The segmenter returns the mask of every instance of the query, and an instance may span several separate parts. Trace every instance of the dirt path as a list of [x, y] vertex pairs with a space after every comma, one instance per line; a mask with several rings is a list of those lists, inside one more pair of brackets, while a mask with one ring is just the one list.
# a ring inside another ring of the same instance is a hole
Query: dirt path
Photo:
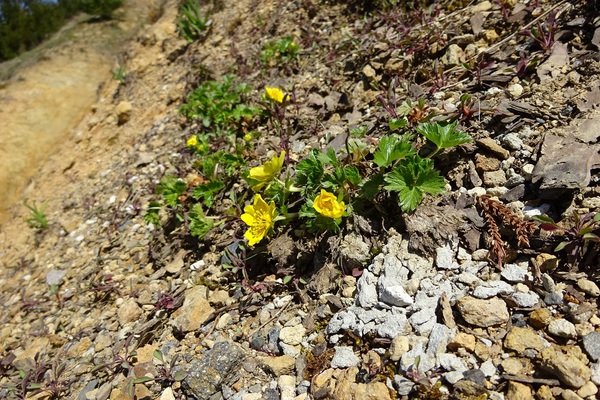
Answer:
[[0, 92], [0, 118], [2, 122], [1, 139], [3, 144], [0, 150], [0, 187], [6, 188], [0, 192], [0, 204], [4, 205], [0, 213], [0, 224], [4, 213], [17, 201], [24, 186], [37, 167], [81, 119], [96, 100], [98, 86], [110, 72], [111, 58], [91, 53], [76, 53], [56, 56], [37, 64], [23, 72], [21, 79]]
[[[121, 43], [133, 34], [148, 15], [150, 9], [157, 3], [129, 0], [117, 14], [119, 20], [99, 23], [87, 23], [80, 17], [80, 23], [71, 23], [39, 48], [32, 51], [42, 54], [22, 56], [40, 60], [13, 73], [13, 78], [0, 89], [0, 225], [6, 221], [10, 209], [17, 204], [27, 182], [47, 157], [58, 149], [61, 143], [77, 125], [98, 99], [99, 89], [117, 63], [116, 58], [121, 48]], [[9, 65], [0, 65], [0, 69], [7, 69]]]

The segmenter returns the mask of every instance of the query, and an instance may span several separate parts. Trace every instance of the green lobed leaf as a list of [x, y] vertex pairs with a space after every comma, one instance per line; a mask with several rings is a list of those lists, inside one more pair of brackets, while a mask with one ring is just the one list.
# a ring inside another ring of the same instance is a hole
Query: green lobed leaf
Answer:
[[344, 168], [344, 172], [345, 178], [350, 184], [354, 186], [358, 186], [361, 182], [362, 178], [359, 171], [356, 167], [352, 166], [347, 166]]
[[318, 158], [322, 163], [326, 165], [337, 166], [339, 165], [339, 161], [337, 158], [337, 156], [333, 147], [329, 147], [325, 152], [319, 153], [318, 154]]
[[160, 182], [156, 189], [157, 194], [162, 195], [165, 203], [172, 207], [176, 206], [179, 202], [179, 196], [186, 190], [187, 186], [185, 182], [174, 176], [165, 176]]
[[374, 154], [374, 161], [379, 167], [384, 168], [391, 166], [394, 161], [417, 153], [410, 141], [411, 136], [406, 135], [401, 137], [396, 135], [391, 135], [382, 137], [379, 142], [378, 147]]
[[423, 192], [419, 188], [415, 187], [410, 188], [407, 186], [400, 191], [398, 200], [399, 204], [403, 211], [408, 212], [415, 210], [423, 198]]
[[444, 189], [445, 185], [445, 181], [433, 167], [433, 161], [429, 159], [424, 159], [416, 155], [407, 158], [400, 163], [389, 173], [385, 175], [384, 179], [388, 184], [384, 188], [389, 191], [395, 191], [399, 192], [399, 204], [403, 211], [409, 212], [415, 209], [422, 199], [423, 193], [436, 194], [441, 193]]
[[319, 152], [314, 150], [309, 153], [308, 157], [299, 162], [296, 167], [296, 176], [295, 185], [302, 188], [302, 192], [303, 196], [317, 188], [321, 183], [324, 173], [323, 165], [318, 156]]
[[367, 180], [361, 185], [360, 190], [362, 196], [369, 200], [374, 200], [378, 193], [381, 187], [385, 182], [383, 172], [375, 175], [368, 180]]
[[388, 126], [391, 131], [402, 128], [406, 126], [408, 122], [405, 118], [391, 118], [388, 122]]
[[438, 150], [451, 147], [457, 146], [471, 141], [471, 137], [466, 133], [456, 129], [458, 122], [444, 123], [439, 122], [433, 123], [424, 123], [416, 127], [416, 130], [437, 146]]
[[225, 186], [223, 182], [219, 180], [215, 180], [207, 183], [196, 186], [193, 191], [192, 196], [197, 200], [202, 201], [204, 205], [208, 208], [212, 207], [214, 203], [214, 199], [215, 195], [219, 193]]
[[189, 230], [191, 235], [202, 239], [214, 225], [214, 221], [211, 219], [206, 217], [202, 208], [202, 204], [196, 203], [190, 211], [189, 216], [190, 223], [189, 224]]
[[151, 223], [156, 226], [160, 226], [160, 220], [159, 211], [161, 207], [159, 203], [154, 201], [149, 204], [146, 214], [144, 216], [144, 221], [147, 223]]

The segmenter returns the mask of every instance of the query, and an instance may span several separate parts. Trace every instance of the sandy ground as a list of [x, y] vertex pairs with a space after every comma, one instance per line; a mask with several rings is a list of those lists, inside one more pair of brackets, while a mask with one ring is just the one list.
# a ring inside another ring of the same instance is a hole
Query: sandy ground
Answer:
[[[119, 55], [124, 41], [131, 37], [159, 2], [153, 1], [128, 0], [123, 9], [116, 12], [117, 20], [98, 23], [85, 23], [86, 18], [78, 17], [79, 23], [70, 23], [46, 43], [31, 51], [43, 54], [32, 57], [30, 53], [22, 58], [39, 58], [39, 62], [29, 63], [13, 73], [11, 78], [0, 87], [0, 225], [7, 221], [11, 208], [20, 205], [20, 198], [30, 179], [49, 156], [60, 149], [60, 145], [73, 131], [97, 100], [102, 85], [111, 75], [111, 70], [117, 68]], [[7, 62], [0, 69], [9, 67]]]

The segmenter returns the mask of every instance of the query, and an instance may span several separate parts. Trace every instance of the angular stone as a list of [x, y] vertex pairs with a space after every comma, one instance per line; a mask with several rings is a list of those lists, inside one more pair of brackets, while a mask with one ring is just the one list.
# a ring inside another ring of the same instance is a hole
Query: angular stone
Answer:
[[538, 329], [542, 329], [546, 327], [552, 320], [552, 314], [548, 309], [544, 308], [540, 308], [535, 310], [530, 313], [528, 322], [533, 328]]
[[122, 326], [123, 325], [135, 321], [139, 319], [143, 313], [142, 309], [133, 298], [129, 298], [129, 299], [122, 303], [117, 312], [117, 315]]
[[572, 133], [564, 136], [558, 134], [550, 133], [545, 135], [540, 157], [532, 173], [532, 183], [539, 186], [538, 193], [541, 199], [555, 198], [568, 191], [574, 191], [588, 186], [591, 178], [590, 170], [600, 162], [600, 157], [598, 153], [600, 149], [600, 145], [579, 142]]
[[447, 66], [452, 66], [459, 65], [463, 60], [464, 56], [464, 52], [461, 47], [456, 44], [450, 44], [447, 49], [445, 54], [440, 59], [441, 63]]
[[183, 387], [187, 393], [197, 399], [206, 400], [219, 391], [223, 384], [229, 384], [236, 380], [236, 376], [239, 370], [239, 366], [244, 356], [244, 352], [236, 345], [225, 342], [218, 342], [199, 361], [195, 361], [191, 364], [186, 377], [182, 382]]
[[562, 400], [583, 400], [577, 393], [569, 389], [565, 389], [567, 390], [562, 391], [561, 396]]
[[586, 352], [594, 362], [598, 361], [600, 358], [600, 332], [594, 331], [584, 336], [582, 342], [584, 348]]
[[478, 299], [468, 296], [459, 300], [456, 305], [461, 315], [465, 320], [468, 323], [475, 326], [486, 327], [497, 325], [508, 322], [510, 316], [509, 315], [505, 302], [498, 298], [494, 298], [486, 300]]
[[535, 306], [539, 302], [540, 298], [538, 294], [532, 291], [528, 292], [518, 292], [511, 294], [511, 298], [519, 307], [526, 308], [530, 308]]
[[483, 172], [483, 181], [486, 187], [494, 187], [503, 186], [507, 182], [506, 173], [502, 170], [495, 171]]
[[445, 353], [447, 345], [449, 334], [450, 336], [450, 329], [443, 324], [435, 323], [429, 335], [429, 340], [427, 348], [426, 353], [431, 356], [435, 356], [439, 354]]
[[591, 381], [589, 381], [583, 386], [577, 390], [577, 395], [583, 398], [587, 398], [595, 395], [598, 393], [598, 389], [596, 385]]
[[475, 155], [475, 165], [478, 172], [483, 172], [496, 171], [501, 168], [501, 161], [497, 158], [488, 156], [484, 154], [479, 153]]
[[290, 345], [297, 345], [301, 343], [305, 335], [306, 331], [303, 325], [299, 325], [290, 327], [285, 327], [281, 329], [279, 336], [279, 340], [284, 343]]
[[508, 349], [513, 350], [519, 354], [521, 354], [527, 349], [532, 349], [538, 351], [542, 350], [545, 346], [545, 342], [539, 334], [527, 327], [513, 327], [507, 334], [504, 341], [504, 346]]
[[493, 139], [489, 137], [485, 137], [477, 140], [476, 142], [477, 146], [483, 149], [491, 152], [504, 159], [508, 158], [510, 154], [507, 150], [503, 148]]
[[548, 332], [553, 335], [564, 338], [577, 338], [577, 333], [574, 324], [564, 319], [560, 318], [552, 321], [548, 326]]
[[184, 332], [190, 332], [199, 329], [208, 319], [215, 310], [214, 309], [206, 298], [206, 288], [199, 285], [187, 290], [185, 296], [184, 303], [173, 315], [172, 325], [180, 329]]
[[360, 364], [360, 360], [354, 353], [352, 347], [346, 346], [339, 346], [335, 348], [335, 353], [331, 361], [331, 368], [347, 368], [356, 366]]
[[287, 375], [293, 372], [295, 367], [295, 359], [288, 355], [284, 355], [277, 357], [263, 357], [258, 359], [266, 368], [276, 376]]
[[542, 384], [536, 393], [536, 396], [538, 400], [555, 400], [555, 398], [549, 386], [543, 385]]
[[509, 381], [507, 393], [506, 398], [510, 400], [534, 400], [532, 389], [527, 385], [513, 381]]
[[115, 111], [117, 115], [118, 122], [119, 126], [129, 121], [133, 108], [132, 104], [126, 101], [122, 101], [116, 106]]
[[487, 281], [476, 287], [472, 295], [477, 298], [484, 299], [490, 298], [499, 295], [504, 295], [513, 293], [514, 289], [511, 285], [506, 282], [502, 281]]
[[519, 266], [515, 264], [505, 264], [501, 272], [501, 276], [506, 280], [513, 283], [520, 282], [524, 282], [527, 278], [528, 274], [528, 270]]
[[542, 368], [555, 375], [561, 382], [570, 387], [579, 388], [586, 384], [591, 379], [591, 370], [584, 362], [567, 350], [566, 354], [556, 351], [553, 347], [542, 349], [540, 355], [541, 361], [540, 365]]
[[369, 269], [365, 269], [362, 274], [357, 283], [357, 292], [358, 294], [356, 300], [356, 304], [364, 308], [370, 308], [376, 305], [378, 301], [377, 286], [376, 287], [378, 279]]
[[457, 351], [458, 349], [463, 348], [470, 352], [472, 352], [475, 350], [476, 340], [475, 336], [464, 332], [460, 332], [455, 335], [453, 339], [451, 339], [447, 346], [449, 350], [453, 351]]
[[577, 281], [577, 285], [581, 291], [582, 290], [585, 293], [591, 296], [597, 297], [600, 296], [600, 289], [596, 283], [592, 281], [585, 278], [582, 278]]
[[392, 361], [396, 361], [400, 360], [401, 356], [409, 350], [409, 340], [404, 334], [400, 334], [395, 336], [390, 345], [390, 358]]

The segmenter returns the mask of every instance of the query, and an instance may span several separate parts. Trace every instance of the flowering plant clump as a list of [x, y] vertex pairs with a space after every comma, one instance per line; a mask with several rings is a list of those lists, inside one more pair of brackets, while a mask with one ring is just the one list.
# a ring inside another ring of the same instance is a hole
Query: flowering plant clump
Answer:
[[[209, 232], [222, 226], [231, 226], [234, 219], [233, 229], [244, 229], [245, 244], [234, 238], [236, 251], [228, 247], [233, 256], [239, 257], [236, 265], [245, 271], [247, 259], [246, 246], [252, 247], [262, 242], [272, 233], [275, 226], [285, 228], [281, 232], [290, 232], [301, 241], [310, 240], [305, 234], [339, 233], [345, 227], [343, 217], [383, 209], [379, 195], [383, 190], [396, 199], [401, 210], [408, 213], [414, 211], [426, 195], [434, 195], [445, 191], [445, 180], [434, 167], [434, 157], [441, 152], [470, 141], [470, 137], [459, 130], [456, 122], [431, 122], [410, 125], [407, 115], [411, 108], [409, 103], [401, 112], [386, 104], [394, 117], [388, 121], [389, 132], [379, 138], [367, 136], [371, 130], [362, 127], [349, 131], [344, 147], [328, 146], [325, 151], [314, 148], [303, 158], [292, 157], [290, 138], [299, 131], [296, 122], [298, 113], [297, 99], [293, 91], [288, 94], [276, 87], [266, 86], [260, 100], [253, 104], [246, 95], [251, 90], [243, 84], [235, 86], [231, 76], [222, 81], [205, 83], [190, 96], [181, 111], [188, 119], [197, 122], [194, 134], [188, 137], [186, 144], [192, 154], [190, 165], [194, 170], [185, 181], [178, 176], [164, 177], [157, 189], [163, 202], [192, 236], [210, 240]], [[272, 136], [279, 136], [279, 150], [260, 165], [246, 168], [247, 163], [256, 153], [253, 140], [265, 131]], [[414, 134], [419, 133], [437, 147], [427, 155], [421, 156]], [[145, 219], [156, 224], [160, 223], [160, 203], [152, 203]], [[278, 273], [290, 273], [294, 266], [287, 265], [278, 269]], [[286, 118], [286, 113], [296, 113], [293, 120]], [[252, 198], [251, 203], [243, 206], [243, 199]], [[236, 184], [243, 177], [247, 184]], [[420, 110], [427, 105], [419, 102]], [[254, 124], [264, 124], [261, 130]], [[290, 49], [296, 46], [290, 41]]]
[[317, 212], [326, 217], [335, 219], [342, 217], [345, 211], [345, 205], [343, 201], [339, 201], [334, 194], [330, 193], [323, 189], [321, 189], [321, 193], [316, 197], [313, 203], [314, 208]]
[[244, 212], [241, 216], [242, 221], [248, 225], [249, 227], [244, 236], [248, 239], [248, 244], [252, 246], [260, 242], [266, 235], [272, 227], [274, 222], [276, 210], [274, 202], [272, 201], [268, 204], [264, 201], [260, 194], [256, 194], [254, 198], [254, 205], [248, 205], [244, 208]]
[[283, 165], [285, 157], [285, 151], [281, 151], [279, 156], [275, 155], [271, 160], [266, 162], [262, 165], [258, 167], [254, 167], [250, 169], [249, 174], [249, 178], [254, 181], [258, 181], [259, 183], [252, 186], [252, 190], [257, 191], [261, 189], [265, 184], [274, 180], [277, 174], [281, 169]]
[[267, 98], [277, 102], [279, 103], [283, 103], [283, 102], [288, 100], [290, 95], [286, 95], [278, 88], [265, 87], [266, 94]]

